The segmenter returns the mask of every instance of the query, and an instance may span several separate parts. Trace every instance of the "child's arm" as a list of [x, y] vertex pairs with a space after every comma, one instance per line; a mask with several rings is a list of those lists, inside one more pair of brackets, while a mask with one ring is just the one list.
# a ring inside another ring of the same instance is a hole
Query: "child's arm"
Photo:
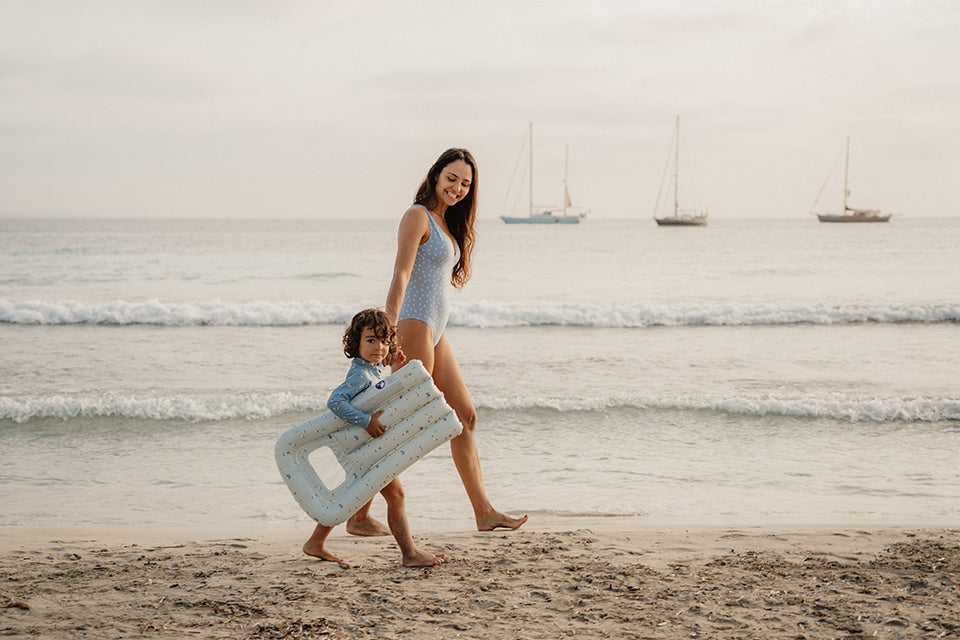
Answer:
[[381, 435], [385, 432], [385, 428], [379, 420], [380, 415], [385, 411], [381, 410], [371, 415], [371, 418], [366, 430], [371, 437], [377, 437]]
[[343, 420], [351, 424], [364, 427], [372, 438], [384, 434], [385, 428], [379, 420], [382, 410], [372, 414], [365, 413], [352, 405], [352, 399], [370, 385], [370, 381], [361, 374], [348, 375], [347, 379], [336, 389], [332, 392], [327, 404], [328, 409]]
[[371, 421], [372, 415], [355, 408], [351, 402], [353, 398], [368, 387], [371, 382], [360, 373], [348, 375], [345, 381], [331, 393], [327, 403], [328, 409], [344, 421], [350, 424], [367, 428]]

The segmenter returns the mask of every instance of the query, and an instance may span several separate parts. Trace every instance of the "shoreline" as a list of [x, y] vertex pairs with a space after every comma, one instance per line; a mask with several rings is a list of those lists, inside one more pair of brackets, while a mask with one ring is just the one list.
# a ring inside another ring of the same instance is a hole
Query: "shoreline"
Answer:
[[414, 535], [421, 548], [447, 555], [444, 565], [428, 569], [404, 569], [392, 538], [357, 538], [336, 528], [327, 545], [345, 560], [337, 564], [308, 558], [299, 551], [310, 530], [233, 531], [99, 527], [0, 527], [0, 635], [53, 637], [342, 638], [665, 638], [869, 638], [960, 637], [960, 528], [879, 525], [637, 525], [593, 521], [572, 527], [526, 526], [517, 531], [422, 531]]

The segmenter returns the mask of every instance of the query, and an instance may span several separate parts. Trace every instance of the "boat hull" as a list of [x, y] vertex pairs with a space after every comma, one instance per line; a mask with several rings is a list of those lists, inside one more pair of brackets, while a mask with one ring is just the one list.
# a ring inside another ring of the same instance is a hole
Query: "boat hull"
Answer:
[[707, 226], [707, 219], [703, 217], [701, 218], [655, 218], [655, 220], [659, 226]]
[[860, 223], [883, 222], [888, 222], [893, 214], [867, 215], [847, 215], [817, 214], [819, 221], [823, 223]]
[[574, 217], [570, 216], [564, 217], [548, 216], [530, 216], [528, 217], [502, 217], [503, 221], [508, 224], [578, 224], [580, 221], [580, 217]]

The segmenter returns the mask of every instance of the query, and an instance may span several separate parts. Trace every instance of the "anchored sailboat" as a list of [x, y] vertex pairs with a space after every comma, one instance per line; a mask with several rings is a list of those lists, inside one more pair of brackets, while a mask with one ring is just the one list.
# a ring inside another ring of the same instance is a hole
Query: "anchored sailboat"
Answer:
[[[846, 157], [844, 171], [844, 182], [842, 203], [843, 211], [839, 213], [816, 213], [820, 222], [833, 223], [858, 222], [887, 222], [893, 214], [884, 214], [880, 209], [857, 209], [848, 206], [847, 199], [850, 194], [848, 187], [848, 178], [850, 140], [847, 136], [846, 143]], [[816, 200], [813, 207], [816, 207]]]
[[531, 121], [529, 128], [529, 204], [528, 216], [523, 217], [516, 217], [503, 215], [500, 219], [509, 224], [521, 223], [546, 224], [576, 224], [589, 213], [589, 210], [574, 206], [571, 201], [567, 180], [568, 158], [568, 148], [565, 147], [565, 160], [563, 182], [563, 204], [559, 206], [535, 206], [533, 202], [533, 124]]
[[[671, 215], [653, 216], [659, 226], [706, 226], [708, 213], [694, 209], [681, 209], [679, 205], [679, 148], [680, 144], [679, 123], [679, 116], [677, 116], [671, 147], [673, 152], [673, 210]], [[660, 209], [660, 199], [667, 173], [665, 170], [657, 202], [656, 209]], [[670, 159], [668, 154], [668, 167]]]

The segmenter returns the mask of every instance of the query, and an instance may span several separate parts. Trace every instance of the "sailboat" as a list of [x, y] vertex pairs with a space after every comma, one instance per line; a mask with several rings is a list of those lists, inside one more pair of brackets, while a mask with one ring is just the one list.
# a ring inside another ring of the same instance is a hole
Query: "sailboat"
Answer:
[[563, 183], [563, 206], [534, 206], [533, 201], [533, 122], [529, 126], [529, 204], [528, 215], [518, 217], [502, 215], [501, 219], [508, 224], [524, 223], [529, 224], [578, 224], [590, 211], [573, 205], [570, 196], [567, 180], [568, 158], [568, 147], [565, 147], [565, 159]]
[[[677, 116], [671, 147], [673, 152], [673, 210], [672, 215], [666, 215], [659, 217], [653, 216], [659, 226], [706, 226], [708, 213], [694, 209], [680, 209], [679, 204], [679, 148], [680, 144], [679, 125], [679, 116]], [[660, 204], [660, 192], [658, 198], [656, 209], [659, 210]], [[666, 177], [666, 170], [661, 186], [661, 194]], [[668, 153], [668, 167], [670, 161]]]
[[[887, 222], [893, 214], [884, 214], [880, 209], [857, 209], [848, 206], [847, 199], [850, 193], [848, 186], [849, 154], [850, 140], [847, 136], [846, 143], [846, 156], [844, 172], [843, 205], [843, 211], [839, 213], [816, 213], [820, 222], [833, 223], [860, 222]], [[813, 206], [816, 207], [816, 201]]]

